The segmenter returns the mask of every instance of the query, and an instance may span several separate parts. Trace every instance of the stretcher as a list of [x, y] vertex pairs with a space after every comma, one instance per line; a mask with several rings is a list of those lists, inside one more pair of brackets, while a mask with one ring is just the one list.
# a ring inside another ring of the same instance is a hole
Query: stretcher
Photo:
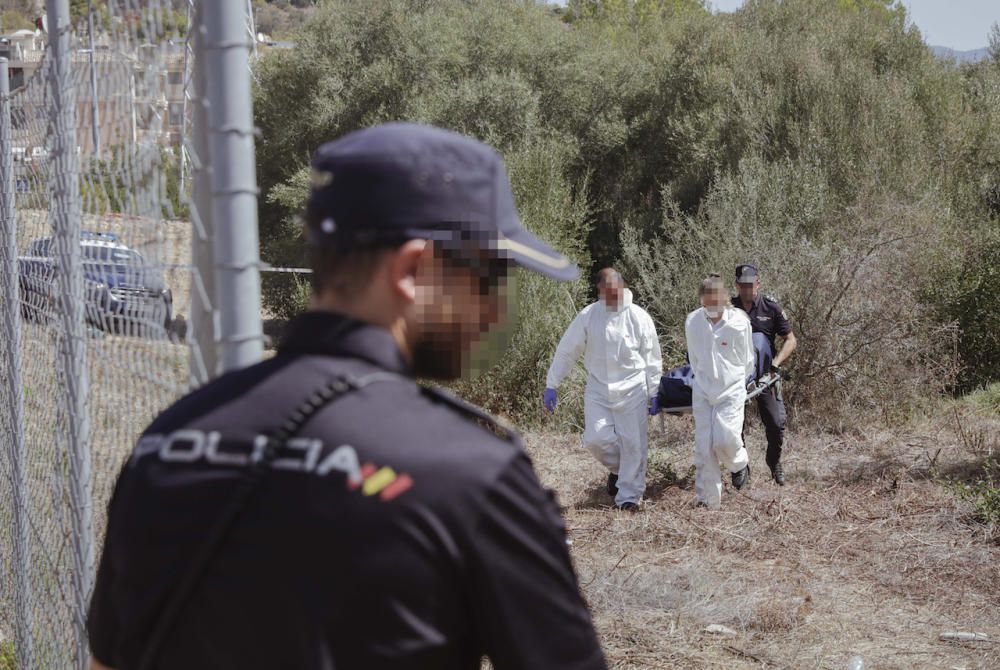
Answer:
[[[694, 375], [689, 364], [672, 369], [661, 377], [657, 396], [660, 412], [675, 415], [690, 413], [692, 409], [692, 387]], [[782, 374], [771, 370], [772, 354], [770, 344], [766, 338], [755, 334], [753, 341], [757, 359], [755, 369], [747, 383], [747, 403], [781, 382]]]

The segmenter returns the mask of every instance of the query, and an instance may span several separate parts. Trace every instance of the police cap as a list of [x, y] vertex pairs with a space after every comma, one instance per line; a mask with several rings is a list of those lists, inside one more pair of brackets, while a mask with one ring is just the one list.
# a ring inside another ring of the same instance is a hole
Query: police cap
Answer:
[[752, 283], [759, 278], [759, 271], [753, 264], [741, 264], [736, 267], [736, 283]]
[[317, 149], [312, 162], [307, 238], [312, 245], [336, 244], [349, 245], [402, 242], [408, 239], [429, 239], [477, 245], [522, 266], [560, 280], [575, 280], [580, 272], [571, 261], [526, 230], [520, 222], [505, 166], [495, 150], [483, 143], [456, 133], [431, 126], [409, 123], [389, 123], [352, 132]]

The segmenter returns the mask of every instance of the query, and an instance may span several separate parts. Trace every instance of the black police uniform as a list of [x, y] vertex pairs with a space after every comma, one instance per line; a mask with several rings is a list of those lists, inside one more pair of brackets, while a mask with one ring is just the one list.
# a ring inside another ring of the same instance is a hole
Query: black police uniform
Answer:
[[110, 508], [107, 534], [88, 623], [91, 647], [97, 660], [113, 668], [135, 668], [165, 601], [234, 490], [256, 444], [312, 391], [337, 374], [360, 379], [379, 370], [396, 374], [348, 393], [323, 408], [285, 445], [219, 547], [162, 646], [156, 668], [478, 669], [484, 653], [501, 669], [598, 669], [606, 666], [570, 562], [560, 513], [552, 495], [541, 487], [515, 433], [503, 429], [478, 410], [412, 381], [397, 345], [387, 330], [331, 313], [309, 312], [294, 320], [276, 357], [223, 376], [177, 402], [150, 424], [121, 473]]
[[[758, 396], [757, 400], [759, 412], [765, 427], [767, 441], [766, 462], [770, 468], [780, 461], [786, 422], [786, 409], [777, 384]], [[748, 312], [754, 333], [763, 333], [769, 341], [772, 352], [777, 353], [775, 342], [776, 335], [786, 336], [792, 332], [792, 328], [782, 307], [773, 298], [759, 294]], [[731, 300], [734, 307], [744, 308], [738, 295]]]

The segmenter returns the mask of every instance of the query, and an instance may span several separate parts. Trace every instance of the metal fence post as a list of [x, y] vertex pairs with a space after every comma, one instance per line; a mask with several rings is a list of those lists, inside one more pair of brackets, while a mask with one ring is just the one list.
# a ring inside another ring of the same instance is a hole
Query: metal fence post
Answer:
[[191, 321], [189, 339], [191, 346], [189, 366], [189, 378], [191, 386], [200, 385], [215, 375], [218, 369], [218, 352], [216, 346], [216, 327], [214, 307], [216, 282], [214, 272], [211, 169], [209, 138], [204, 26], [201, 2], [193, 10], [193, 21], [189, 23], [189, 39], [193, 38], [193, 64], [191, 82], [193, 88], [191, 172], [192, 176], [190, 207], [192, 231], [192, 260], [190, 317]]
[[193, 21], [196, 17], [192, 5], [195, 0], [187, 0], [186, 11], [186, 22], [187, 30], [185, 36], [185, 45], [182, 69], [184, 80], [183, 87], [179, 163], [179, 190], [182, 195], [186, 193], [187, 166], [187, 148], [186, 144], [187, 132], [190, 124], [188, 120], [189, 116], [191, 77], [192, 70], [191, 66], [194, 60], [194, 47], [195, 41], [191, 35], [200, 34], [200, 16], [197, 17], [199, 21], [199, 28], [195, 30]]
[[51, 68], [52, 147], [49, 177], [52, 198], [50, 207], [57, 272], [57, 295], [61, 320], [60, 355], [61, 382], [66, 392], [65, 403], [68, 433], [68, 487], [71, 509], [73, 569], [72, 580], [73, 639], [76, 647], [76, 665], [83, 670], [88, 664], [87, 640], [84, 621], [94, 577], [94, 549], [92, 515], [92, 465], [89, 441], [90, 431], [86, 337], [84, 318], [84, 292], [80, 242], [82, 211], [78, 147], [76, 138], [77, 106], [71, 68], [71, 23], [68, 0], [49, 0], [47, 7]]
[[99, 159], [101, 155], [100, 121], [97, 76], [95, 60], [94, 23], [94, 10], [92, 0], [88, 0], [88, 26], [90, 79], [91, 87], [91, 119], [93, 150], [95, 156]]
[[219, 354], [220, 372], [237, 369], [259, 361], [263, 354], [257, 214], [257, 193], [249, 54], [253, 46], [247, 38], [245, 6], [237, 2], [203, 2], [201, 6], [206, 31], [204, 44], [209, 88], [209, 131], [212, 162], [212, 215], [216, 286], [215, 302], [220, 318]]
[[0, 289], [4, 297], [0, 303], [4, 349], [4, 366], [8, 395], [7, 418], [10, 428], [8, 451], [12, 492], [10, 504], [13, 508], [13, 553], [16, 666], [23, 668], [34, 667], [34, 643], [32, 631], [33, 611], [33, 596], [29, 571], [31, 562], [28, 503], [27, 498], [26, 447], [24, 431], [24, 404], [21, 370], [22, 360], [20, 306], [15, 213], [15, 182], [12, 151], [13, 147], [8, 61], [0, 57], [0, 238], [3, 246], [0, 261]]

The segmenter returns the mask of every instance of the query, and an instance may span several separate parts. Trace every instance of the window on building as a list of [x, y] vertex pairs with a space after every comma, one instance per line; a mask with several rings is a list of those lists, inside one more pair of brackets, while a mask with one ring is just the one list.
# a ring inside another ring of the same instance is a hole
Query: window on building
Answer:
[[184, 103], [169, 103], [169, 126], [181, 126], [183, 122], [184, 110]]
[[181, 71], [169, 71], [167, 76], [168, 84], [173, 85], [179, 85], [183, 84], [184, 80], [184, 73]]

